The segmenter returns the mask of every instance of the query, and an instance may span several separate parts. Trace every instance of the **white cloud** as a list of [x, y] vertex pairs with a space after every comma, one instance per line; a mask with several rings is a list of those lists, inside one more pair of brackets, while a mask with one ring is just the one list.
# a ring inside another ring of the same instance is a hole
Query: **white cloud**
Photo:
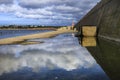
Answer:
[[59, 11], [59, 10], [62, 11], [66, 11], [66, 13], [71, 12], [80, 12], [81, 9], [77, 7], [68, 6], [64, 5], [58, 5], [60, 6], [56, 6], [55, 9]]
[[15, 12], [24, 10], [24, 9], [17, 5], [7, 5], [3, 4], [1, 5], [0, 6], [0, 12], [10, 13], [14, 12], [13, 13]]

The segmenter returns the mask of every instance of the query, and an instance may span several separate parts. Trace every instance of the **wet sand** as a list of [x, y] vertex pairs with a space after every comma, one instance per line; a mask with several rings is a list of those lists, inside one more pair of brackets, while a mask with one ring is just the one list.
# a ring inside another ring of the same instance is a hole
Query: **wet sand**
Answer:
[[0, 45], [9, 44], [17, 43], [22, 42], [29, 39], [42, 38], [48, 38], [53, 37], [60, 34], [65, 33], [70, 33], [75, 32], [77, 31], [69, 30], [56, 30], [58, 31], [53, 31], [41, 33], [34, 34], [22, 36], [18, 36], [9, 38], [0, 39]]

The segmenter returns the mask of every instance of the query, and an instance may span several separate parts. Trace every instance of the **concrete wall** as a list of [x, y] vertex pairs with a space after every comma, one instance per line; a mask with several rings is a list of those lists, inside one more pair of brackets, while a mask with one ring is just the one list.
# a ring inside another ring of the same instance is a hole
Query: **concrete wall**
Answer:
[[97, 26], [98, 30], [98, 35], [102, 37], [108, 38], [113, 40], [117, 40], [120, 41], [120, 0], [101, 0], [101, 2], [96, 5], [93, 9], [80, 20], [75, 26], [77, 29], [78, 30], [80, 31], [82, 26], [87, 26], [85, 25], [93, 26]]

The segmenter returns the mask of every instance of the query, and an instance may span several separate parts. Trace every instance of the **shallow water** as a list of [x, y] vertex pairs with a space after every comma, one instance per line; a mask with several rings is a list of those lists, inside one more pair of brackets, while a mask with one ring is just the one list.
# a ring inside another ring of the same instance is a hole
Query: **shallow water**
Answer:
[[70, 34], [63, 34], [53, 38], [43, 39], [38, 39], [28, 40], [31, 41], [43, 41], [45, 42], [40, 44], [22, 45], [19, 44], [15, 45], [4, 45], [0, 46], [0, 80], [109, 80], [108, 76], [106, 74], [101, 67], [92, 56], [87, 49], [88, 48], [82, 47], [82, 46], [77, 43], [79, 43], [78, 39], [74, 37]]
[[31, 34], [40, 33], [50, 31], [52, 30], [0, 30], [0, 39], [3, 38], [13, 37], [18, 36], [26, 35]]
[[95, 59], [105, 72], [108, 76], [109, 76], [110, 80], [120, 80], [120, 43], [118, 42], [116, 42], [108, 40], [102, 38], [98, 38], [98, 40], [96, 46], [92, 47], [87, 47], [87, 49]]

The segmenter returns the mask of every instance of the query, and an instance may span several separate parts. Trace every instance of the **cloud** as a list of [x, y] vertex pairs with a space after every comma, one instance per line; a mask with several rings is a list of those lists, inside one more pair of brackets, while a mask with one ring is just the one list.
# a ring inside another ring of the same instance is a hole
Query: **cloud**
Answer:
[[24, 0], [20, 0], [19, 3], [21, 6], [31, 8], [37, 8], [49, 6], [56, 5], [61, 5], [63, 3], [69, 2], [66, 0], [30, 0], [32, 1]]
[[[17, 17], [20, 18], [26, 18], [30, 19], [28, 18], [35, 19], [42, 19], [40, 20], [50, 19], [48, 20], [58, 23], [63, 21], [61, 20], [66, 20], [66, 23], [68, 23], [73, 20], [76, 22], [84, 15], [99, 1], [101, 0], [29, 0], [31, 1], [25, 0], [1, 0], [0, 3], [3, 3], [0, 6], [0, 12], [3, 13], [1, 12], [7, 13], [11, 13]], [[13, 4], [8, 5], [5, 3], [11, 3], [14, 2]]]
[[0, 4], [12, 4], [13, 2], [13, 0], [0, 0]]
[[0, 4], [8, 4], [13, 2], [13, 0], [0, 0]]
[[[49, 0], [40, 0], [42, 1], [38, 0], [32, 0], [29, 2], [26, 0], [22, 0], [19, 2], [20, 6], [27, 8], [41, 8], [54, 12], [52, 13], [63, 14], [71, 14], [72, 16], [69, 17], [74, 17], [74, 19], [77, 19], [77, 17], [74, 16], [75, 15], [83, 16], [84, 15], [100, 0], [51, 0], [53, 1]], [[79, 18], [80, 18], [79, 16], [78, 19]]]
[[0, 12], [9, 13], [7, 12], [12, 13], [16, 16], [20, 18], [25, 18], [40, 19], [48, 19], [57, 20], [55, 19], [60, 20], [66, 20], [73, 19], [73, 17], [70, 17], [74, 15], [70, 14], [66, 14], [58, 13], [48, 10], [50, 8], [45, 8], [39, 9], [41, 8], [34, 9], [30, 9], [24, 8], [18, 5], [6, 5], [2, 4], [0, 8]]

